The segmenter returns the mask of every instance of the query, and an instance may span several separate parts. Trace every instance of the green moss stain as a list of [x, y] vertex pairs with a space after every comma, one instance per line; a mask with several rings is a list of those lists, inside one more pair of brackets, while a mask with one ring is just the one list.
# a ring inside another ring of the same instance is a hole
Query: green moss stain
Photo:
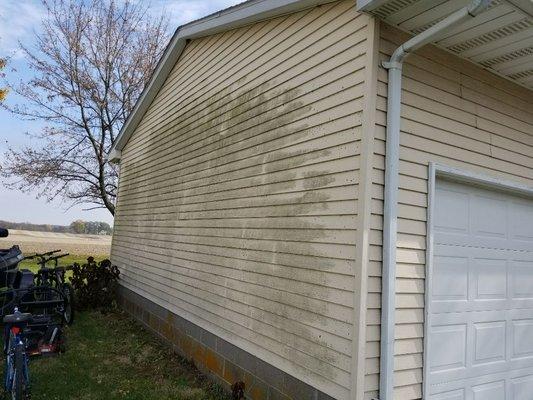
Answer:
[[[190, 132], [175, 130], [175, 135], [169, 139], [168, 146], [175, 147], [175, 156], [164, 164], [169, 176], [155, 176], [152, 183], [141, 173], [123, 188], [122, 198], [132, 197], [139, 206], [131, 205], [128, 211], [133, 213], [137, 208], [142, 214], [142, 222], [129, 222], [143, 230], [149, 228], [155, 232], [163, 226], [212, 226], [212, 236], [217, 236], [222, 229], [232, 228], [232, 238], [223, 238], [218, 241], [199, 236], [182, 238], [188, 252], [199, 255], [209, 253], [236, 259], [233, 268], [241, 271], [241, 278], [256, 285], [265, 284], [259, 280], [254, 281], [242, 265], [253, 266], [258, 274], [283, 272], [285, 284], [269, 288], [263, 287], [259, 293], [237, 294], [224, 278], [220, 283], [227, 286], [226, 297], [249, 304], [249, 328], [263, 334], [266, 325], [272, 326], [273, 340], [280, 343], [284, 357], [301, 365], [310, 356], [316, 359], [311, 369], [334, 380], [340, 357], [329, 341], [333, 335], [346, 335], [346, 326], [351, 322], [333, 314], [332, 290], [318, 284], [302, 284], [298, 291], [293, 290], [291, 281], [307, 282], [306, 276], [312, 268], [315, 281], [327, 284], [329, 274], [342, 262], [348, 261], [320, 255], [319, 242], [328, 243], [322, 215], [331, 214], [329, 188], [335, 181], [335, 176], [325, 168], [320, 168], [320, 160], [334, 158], [330, 150], [305, 146], [290, 147], [312, 138], [305, 117], [312, 115], [312, 106], [300, 100], [302, 92], [289, 86], [277, 87], [275, 82], [268, 81], [250, 90], [238, 90], [244, 83], [242, 79], [211, 97], [198, 116], [203, 121]], [[231, 198], [235, 205], [209, 206], [208, 210], [191, 206], [196, 203], [223, 201]], [[158, 208], [151, 210], [149, 206], [155, 202], [168, 206], [168, 217], [162, 217]], [[256, 232], [276, 229], [277, 237], [266, 240]], [[170, 263], [174, 259], [171, 245], [159, 244], [170, 248], [164, 251]], [[129, 176], [143, 170], [132, 164]], [[147, 158], [156, 144], [151, 142], [146, 148]], [[181, 278], [169, 266], [169, 277]], [[308, 374], [303, 366], [300, 372]], [[167, 126], [161, 129], [175, 129]]]

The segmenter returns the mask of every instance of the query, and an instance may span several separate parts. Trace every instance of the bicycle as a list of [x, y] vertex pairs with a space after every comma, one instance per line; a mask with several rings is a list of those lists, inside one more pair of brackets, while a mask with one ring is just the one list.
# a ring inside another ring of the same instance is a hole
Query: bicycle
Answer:
[[[65, 322], [72, 323], [73, 313], [72, 314], [73, 291], [65, 281], [66, 268], [58, 266], [58, 260], [66, 255], [57, 255], [59, 250], [24, 258], [19, 246], [13, 246], [9, 249], [0, 250], [0, 298], [2, 302], [0, 306], [0, 314], [4, 316], [4, 353], [6, 362], [4, 377], [4, 388], [7, 395], [13, 400], [28, 400], [30, 395], [29, 358], [35, 356], [49, 355], [65, 352], [63, 328]], [[21, 260], [39, 258], [40, 269], [36, 275], [29, 270], [17, 268]], [[0, 228], [0, 237], [8, 237], [8, 231]], [[46, 267], [49, 262], [54, 262], [55, 267], [51, 268]]]
[[[27, 260], [38, 259], [37, 263], [40, 267], [34, 278], [36, 286], [45, 287], [51, 287], [61, 292], [64, 299], [65, 300], [64, 305], [63, 319], [66, 324], [71, 325], [74, 321], [74, 290], [71, 284], [66, 282], [66, 273], [70, 268], [63, 267], [58, 265], [58, 261], [62, 258], [66, 257], [70, 254], [68, 253], [57, 255], [61, 250], [54, 250], [49, 252], [28, 256], [23, 259]], [[52, 261], [55, 265], [51, 268], [46, 265]], [[47, 300], [46, 298], [42, 300]]]
[[29, 313], [21, 313], [15, 306], [14, 314], [6, 315], [3, 319], [5, 330], [4, 338], [6, 350], [4, 389], [7, 395], [10, 395], [12, 400], [25, 400], [30, 398], [30, 382], [28, 362], [29, 362], [29, 357], [27, 353], [27, 341], [25, 335], [25, 331], [28, 325], [33, 319], [33, 315]]

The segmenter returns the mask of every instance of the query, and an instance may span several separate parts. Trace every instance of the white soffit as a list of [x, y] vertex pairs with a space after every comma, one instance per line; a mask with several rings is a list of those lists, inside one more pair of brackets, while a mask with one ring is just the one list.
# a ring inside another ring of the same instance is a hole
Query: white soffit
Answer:
[[[533, 89], [533, 0], [493, 0], [488, 10], [464, 24], [444, 34], [441, 40], [437, 41], [436, 45], [530, 89]], [[468, 4], [471, 0], [358, 0], [358, 9], [371, 13], [389, 24], [415, 35], [425, 30], [455, 11]]]

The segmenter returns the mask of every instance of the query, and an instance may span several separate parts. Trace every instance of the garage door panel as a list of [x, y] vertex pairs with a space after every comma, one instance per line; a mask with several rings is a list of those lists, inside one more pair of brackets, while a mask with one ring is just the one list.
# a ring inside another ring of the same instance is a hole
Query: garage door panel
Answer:
[[482, 400], [518, 400], [529, 389], [527, 400], [533, 400], [533, 250], [533, 202], [507, 194], [456, 183], [437, 181], [433, 234], [433, 258], [429, 298], [431, 307], [428, 317], [428, 377], [430, 384], [429, 399], [434, 400], [449, 399]]
[[483, 376], [472, 378], [461, 379], [451, 382], [447, 382], [432, 386], [432, 390], [427, 397], [431, 400], [442, 399], [453, 398], [459, 394], [463, 395], [465, 400], [480, 400], [493, 399], [490, 397], [482, 397], [482, 394], [488, 395], [487, 389], [491, 388], [500, 396], [504, 393], [503, 397], [494, 397], [498, 400], [531, 400], [532, 396], [533, 368], [527, 368], [512, 371], [508, 371], [494, 374], [489, 377]]
[[522, 300], [533, 299], [533, 261], [525, 260], [512, 260], [510, 264], [511, 282], [511, 295], [514, 300]]
[[487, 310], [497, 310], [521, 308], [533, 308], [533, 253], [519, 253], [515, 251], [442, 245], [434, 245], [432, 291], [430, 298], [434, 312], [480, 311]]
[[[434, 386], [438, 386], [440, 384], [448, 384], [449, 382], [460, 381], [473, 381], [477, 378], [483, 379], [481, 381], [492, 380], [496, 376], [500, 374], [507, 375], [511, 364], [506, 365], [506, 360], [483, 364], [474, 364], [464, 368], [449, 369], [445, 375], [444, 371], [437, 371], [432, 374], [432, 381]], [[512, 363], [512, 367], [516, 369], [527, 368], [527, 362], [516, 360], [518, 361]]]
[[434, 240], [435, 244], [452, 244], [465, 246], [512, 249], [522, 251], [530, 251], [533, 247], [533, 203], [529, 200], [511, 196], [503, 193], [442, 181], [436, 189], [436, 196], [441, 206], [435, 208], [433, 228]]
[[511, 399], [514, 400], [531, 400], [533, 392], [533, 373], [532, 375], [511, 379], [510, 385]]
[[507, 326], [506, 321], [499, 320], [501, 321], [476, 322], [472, 324], [472, 341], [473, 339], [472, 347], [473, 351], [472, 364], [474, 366], [483, 366], [487, 364], [501, 363], [506, 361], [506, 344]]
[[484, 301], [489, 300], [504, 301], [508, 298], [507, 264], [507, 260], [500, 258], [471, 258], [470, 261], [471, 292], [470, 300], [477, 301], [477, 300]]
[[432, 294], [432, 298], [433, 302], [448, 303], [464, 302], [468, 301], [468, 277], [469, 261], [468, 257], [460, 257], [448, 255], [441, 255], [435, 254], [434, 261], [436, 267], [434, 270], [434, 280]]
[[[441, 203], [442, 207], [435, 208], [435, 215], [434, 228], [435, 232], [444, 232], [461, 236], [462, 235], [468, 236], [469, 230], [469, 195], [455, 187], [441, 187], [436, 189], [436, 195]], [[449, 209], [453, 209], [454, 213], [449, 213]]]
[[470, 235], [475, 237], [491, 239], [507, 239], [508, 235], [508, 228], [507, 224], [508, 220], [507, 212], [507, 202], [501, 199], [497, 199], [490, 197], [475, 194], [471, 196], [470, 203], [471, 208], [469, 213]]
[[429, 362], [430, 374], [435, 376], [444, 373], [448, 376], [449, 371], [461, 371], [465, 369], [467, 365], [466, 355], [467, 343], [467, 324], [461, 323], [456, 324], [436, 324], [431, 327], [430, 332], [432, 339], [430, 346], [430, 352], [431, 356]]
[[523, 201], [513, 201], [509, 211], [510, 211], [510, 220], [509, 222], [511, 230], [511, 238], [518, 242], [525, 242], [525, 244], [529, 244], [531, 249], [531, 245], [533, 242], [533, 207], [530, 203], [526, 203]]
[[533, 366], [533, 309], [520, 310], [509, 310], [476, 312], [460, 312], [432, 314], [430, 318], [429, 337], [429, 362], [430, 374], [434, 383], [440, 383], [454, 378], [475, 377], [488, 373], [502, 372], [510, 368], [515, 369]]
[[473, 400], [505, 400], [505, 381], [499, 381], [497, 382], [492, 382], [485, 384], [474, 386], [472, 388]]
[[529, 319], [511, 320], [511, 359], [517, 360], [526, 358], [533, 359], [533, 318]]

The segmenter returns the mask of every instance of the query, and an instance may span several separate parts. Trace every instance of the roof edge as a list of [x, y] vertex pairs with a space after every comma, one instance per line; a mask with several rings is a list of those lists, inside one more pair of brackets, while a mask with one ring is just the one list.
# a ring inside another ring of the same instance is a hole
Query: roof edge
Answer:
[[137, 101], [133, 110], [128, 117], [109, 152], [108, 160], [119, 163], [121, 156], [121, 151], [129, 140], [161, 88], [183, 52], [188, 40], [207, 36], [248, 25], [252, 23], [301, 10], [322, 4], [328, 3], [335, 0], [251, 0], [210, 15], [182, 26], [178, 28], [170, 41], [153, 74]]
[[363, 12], [369, 12], [377, 8], [386, 3], [387, 3], [388, 0], [357, 0], [357, 10]]

